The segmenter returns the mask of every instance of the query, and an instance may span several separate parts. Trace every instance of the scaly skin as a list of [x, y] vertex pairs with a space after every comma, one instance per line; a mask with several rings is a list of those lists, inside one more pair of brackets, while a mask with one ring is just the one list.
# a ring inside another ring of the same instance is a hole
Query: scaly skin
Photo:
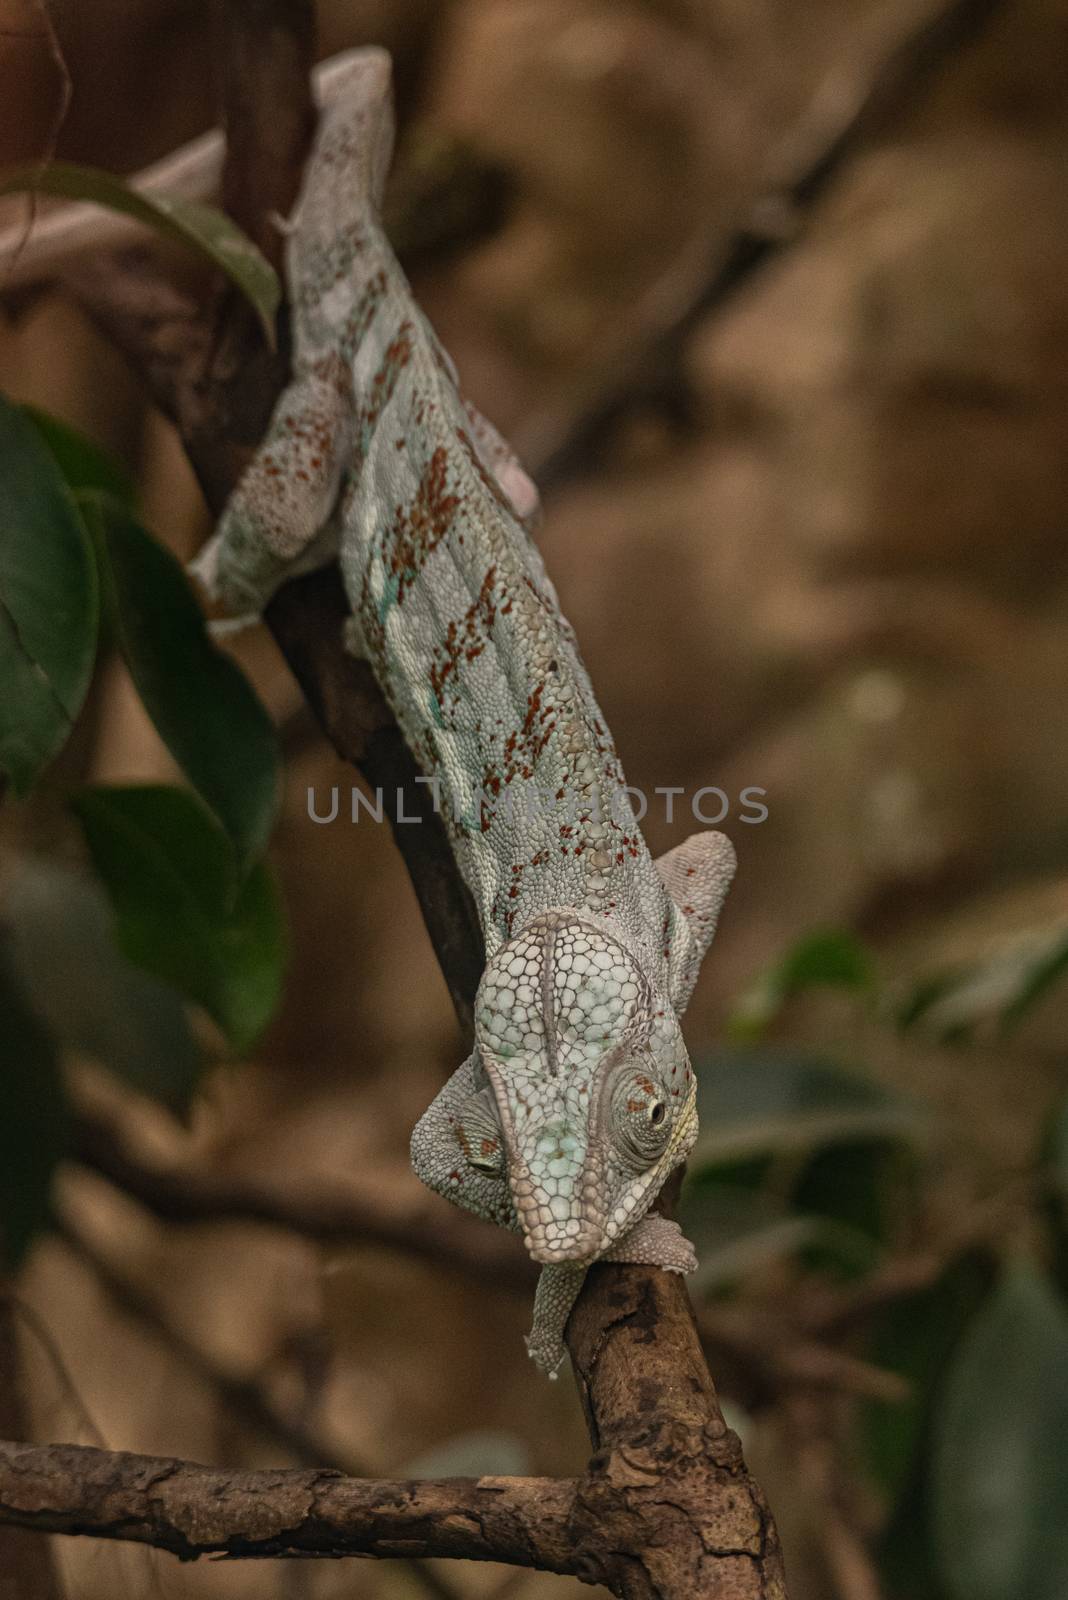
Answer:
[[530, 534], [537, 492], [491, 425], [461, 399], [454, 370], [415, 303], [375, 213], [392, 143], [388, 56], [370, 49], [352, 54], [351, 88], [324, 117], [290, 228], [287, 266], [294, 320], [294, 375], [256, 457], [198, 565], [200, 576], [234, 613], [255, 616], [286, 577], [338, 555], [352, 610], [350, 646], [369, 660], [415, 755], [436, 790], [461, 871], [474, 894], [485, 934], [488, 961], [477, 996], [475, 1048], [429, 1108], [412, 1135], [412, 1164], [428, 1186], [483, 1218], [520, 1231], [533, 1258], [543, 1264], [528, 1347], [537, 1364], [554, 1376], [563, 1355], [563, 1329], [589, 1263], [597, 1259], [640, 1261], [688, 1272], [696, 1260], [676, 1224], [647, 1212], [668, 1175], [684, 1159], [696, 1135], [695, 1087], [679, 1024], [733, 871], [733, 851], [721, 834], [697, 834], [654, 865], [627, 802], [622, 770], [574, 640]]

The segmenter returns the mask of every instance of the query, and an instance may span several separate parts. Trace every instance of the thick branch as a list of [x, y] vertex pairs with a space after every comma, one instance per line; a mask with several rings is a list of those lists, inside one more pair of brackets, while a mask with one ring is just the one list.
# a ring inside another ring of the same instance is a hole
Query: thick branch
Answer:
[[609, 1554], [607, 1567], [579, 1572], [625, 1595], [721, 1596], [733, 1600], [785, 1600], [786, 1590], [778, 1536], [763, 1494], [747, 1472], [738, 1439], [724, 1421], [701, 1348], [683, 1278], [656, 1269], [595, 1264], [568, 1326], [568, 1342], [595, 1452], [581, 1486], [575, 1518], [576, 1531]]
[[0, 1524], [150, 1544], [189, 1560], [206, 1553], [242, 1557], [302, 1554], [487, 1559], [578, 1576], [636, 1600], [681, 1593], [735, 1600], [784, 1600], [778, 1542], [762, 1497], [746, 1474], [737, 1439], [722, 1421], [680, 1281], [656, 1270], [597, 1266], [571, 1329], [572, 1350], [597, 1449], [583, 1480], [520, 1479], [361, 1481], [330, 1471], [223, 1472], [178, 1461], [70, 1446], [0, 1445]]
[[294, 1555], [444, 1557], [493, 1561], [563, 1573], [575, 1570], [570, 1520], [578, 1488], [574, 1480], [528, 1479], [360, 1480], [328, 1470], [227, 1471], [174, 1460], [67, 1445], [40, 1447], [0, 1441], [0, 1524], [147, 1544], [187, 1560], [210, 1554], [241, 1558]]

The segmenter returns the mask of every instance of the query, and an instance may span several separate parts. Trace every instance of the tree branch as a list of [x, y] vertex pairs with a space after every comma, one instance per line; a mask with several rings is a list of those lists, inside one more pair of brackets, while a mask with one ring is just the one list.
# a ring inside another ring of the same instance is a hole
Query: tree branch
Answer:
[[780, 1550], [766, 1502], [746, 1472], [738, 1441], [722, 1419], [680, 1281], [656, 1269], [595, 1266], [568, 1333], [595, 1449], [582, 1480], [499, 1479], [386, 1482], [360, 1481], [325, 1472], [222, 1472], [181, 1462], [61, 1446], [40, 1448], [0, 1443], [0, 1523], [147, 1543], [189, 1559], [206, 1553], [238, 1557], [303, 1554], [451, 1557], [492, 1560], [573, 1575], [633, 1600], [683, 1594], [717, 1600], [785, 1600]]
[[174, 1460], [70, 1445], [35, 1446], [0, 1441], [0, 1524], [147, 1544], [189, 1561], [208, 1554], [239, 1558], [294, 1555], [443, 1557], [494, 1561], [564, 1573], [574, 1570], [569, 1523], [578, 1488], [574, 1480], [524, 1479], [362, 1480], [327, 1470], [229, 1471]]

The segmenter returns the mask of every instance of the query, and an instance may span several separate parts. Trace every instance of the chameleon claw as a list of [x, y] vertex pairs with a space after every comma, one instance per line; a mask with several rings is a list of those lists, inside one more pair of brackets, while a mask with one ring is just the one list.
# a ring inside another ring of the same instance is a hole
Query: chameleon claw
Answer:
[[525, 1346], [532, 1361], [552, 1382], [558, 1379], [560, 1369], [567, 1357], [567, 1351], [560, 1339], [546, 1338], [537, 1332], [524, 1337]]

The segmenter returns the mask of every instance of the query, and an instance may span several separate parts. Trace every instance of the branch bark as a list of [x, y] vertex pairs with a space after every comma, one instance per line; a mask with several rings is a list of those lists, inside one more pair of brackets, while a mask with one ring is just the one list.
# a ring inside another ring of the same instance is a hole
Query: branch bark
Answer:
[[35, 1446], [0, 1441], [0, 1524], [147, 1544], [189, 1561], [208, 1554], [240, 1558], [291, 1555], [441, 1557], [498, 1561], [560, 1573], [574, 1570], [569, 1521], [576, 1494], [575, 1480], [536, 1479], [363, 1480], [329, 1470], [229, 1471], [169, 1459], [67, 1445]]
[[582, 1479], [498, 1478], [382, 1482], [349, 1478], [330, 1471], [224, 1472], [174, 1460], [77, 1447], [0, 1444], [0, 1525], [150, 1544], [187, 1560], [208, 1554], [238, 1558], [317, 1554], [490, 1560], [576, 1576], [634, 1600], [687, 1593], [722, 1600], [786, 1600], [777, 1535], [764, 1499], [746, 1472], [738, 1440], [723, 1421], [685, 1297], [672, 1292], [675, 1281], [661, 1271], [600, 1265], [594, 1269], [569, 1331], [572, 1351], [595, 1450]]

